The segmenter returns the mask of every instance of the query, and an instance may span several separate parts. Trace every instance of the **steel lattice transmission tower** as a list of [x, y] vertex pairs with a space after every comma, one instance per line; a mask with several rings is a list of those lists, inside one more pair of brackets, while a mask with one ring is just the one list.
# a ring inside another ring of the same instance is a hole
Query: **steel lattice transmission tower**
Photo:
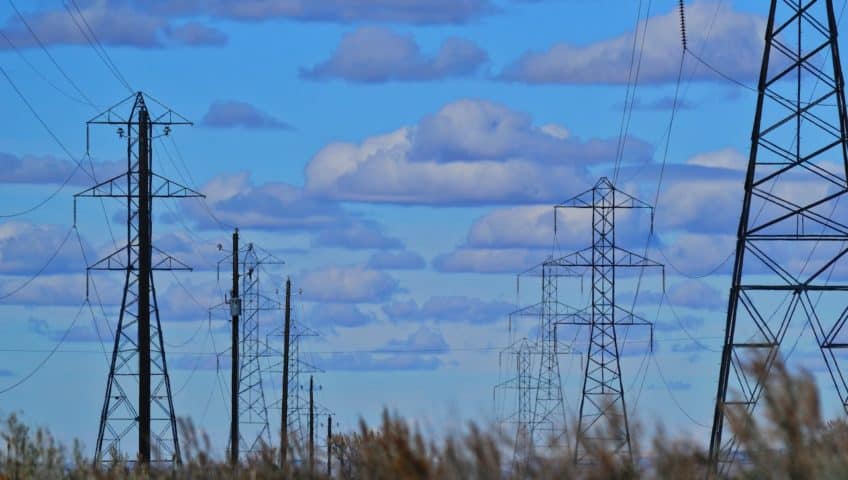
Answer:
[[794, 325], [796, 331], [808, 326], [812, 330], [843, 407], [848, 407], [848, 388], [842, 370], [840, 350], [848, 347], [844, 334], [845, 323], [848, 318], [848, 286], [844, 276], [848, 237], [844, 196], [848, 190], [848, 165], [844, 84], [837, 42], [837, 26], [832, 0], [774, 1], [770, 4], [749, 159], [745, 181], [743, 205], [739, 226], [710, 448], [711, 462], [720, 474], [727, 471], [740, 452], [735, 439], [727, 435], [728, 416], [751, 415], [761, 395], [765, 379], [747, 368], [752, 360], [764, 361], [768, 373], [796, 316], [804, 323]]
[[260, 280], [264, 267], [273, 264], [280, 265], [285, 263], [269, 254], [259, 253], [252, 243], [249, 243], [243, 253], [242, 271], [241, 322], [239, 376], [239, 418], [241, 442], [240, 451], [249, 454], [258, 453], [263, 446], [271, 446], [271, 431], [268, 413], [268, 404], [263, 383], [270, 379], [270, 372], [263, 365], [262, 358], [267, 355], [266, 334], [261, 331], [260, 315], [262, 311], [282, 312], [284, 307], [275, 299], [263, 294], [260, 289]]
[[[269, 322], [262, 322], [263, 312], [278, 314], [284, 310], [284, 306], [278, 300], [263, 293], [262, 288], [262, 278], [268, 275], [268, 267], [274, 265], [285, 265], [284, 261], [252, 243], [239, 247], [239, 232], [237, 228], [233, 234], [233, 246], [231, 251], [218, 262], [218, 277], [223, 263], [232, 263], [233, 288], [224, 302], [214, 308], [228, 306], [232, 317], [232, 360], [231, 411], [238, 412], [231, 420], [231, 429], [229, 443], [231, 462], [236, 463], [239, 457], [257, 454], [265, 447], [272, 445], [272, 431], [265, 386], [271, 379], [271, 371], [264, 361], [268, 355], [267, 336], [269, 332]], [[224, 251], [223, 246], [219, 245], [219, 250]]]
[[[288, 385], [286, 403], [286, 411], [282, 412], [283, 404], [282, 391], [273, 397], [274, 401], [270, 404], [270, 408], [279, 409], [280, 413], [287, 425], [287, 438], [294, 441], [294, 445], [307, 445], [308, 437], [308, 423], [309, 407], [308, 388], [310, 375], [324, 372], [304, 359], [301, 352], [301, 343], [308, 338], [317, 337], [318, 333], [305, 326], [297, 317], [296, 313], [292, 310], [288, 348], [287, 368], [284, 369], [285, 334], [283, 328], [274, 329], [267, 337], [263, 357], [270, 360], [268, 370], [274, 373], [275, 377], [281, 378], [285, 371], [288, 375]], [[332, 414], [328, 409], [319, 405], [316, 414], [321, 415]], [[273, 347], [280, 344], [281, 348]]]
[[536, 347], [536, 343], [525, 337], [513, 342], [499, 353], [499, 362], [501, 370], [509, 373], [509, 378], [495, 386], [494, 391], [496, 401], [499, 394], [503, 395], [507, 392], [514, 392], [515, 400], [515, 408], [499, 420], [501, 424], [514, 426], [513, 463], [515, 467], [523, 471], [533, 453], [532, 422], [533, 393], [537, 382], [533, 373], [534, 358], [539, 356]]
[[539, 326], [540, 330], [538, 343], [539, 357], [539, 368], [536, 384], [530, 432], [533, 445], [543, 445], [547, 442], [555, 441], [566, 434], [566, 418], [556, 336], [556, 327], [563, 305], [559, 304], [558, 291], [558, 277], [555, 266], [546, 261], [541, 265], [542, 297], [538, 306]]
[[[137, 448], [137, 453], [128, 457], [143, 463], [180, 461], [180, 451], [160, 318], [153, 277], [153, 271], [170, 270], [191, 270], [185, 265], [152, 246], [153, 198], [176, 198], [203, 197], [200, 193], [154, 173], [152, 141], [156, 132], [166, 136], [174, 125], [192, 125], [188, 120], [154, 101], [155, 107], [163, 110], [152, 114], [145, 97], [140, 91], [87, 122], [87, 140], [92, 126], [99, 125], [117, 126], [119, 136], [127, 143], [127, 171], [75, 195], [75, 218], [76, 214], [76, 199], [85, 197], [122, 199], [126, 200], [127, 242], [125, 246], [90, 266], [88, 270], [124, 271], [125, 281], [95, 451], [95, 461], [113, 461], [115, 455], [127, 455], [127, 443]], [[130, 440], [133, 432], [137, 433], [137, 443]]]
[[[509, 317], [510, 346], [501, 352], [501, 369], [508, 372], [509, 378], [496, 386], [494, 391], [515, 391], [515, 409], [503, 418], [502, 423], [515, 426], [515, 436], [513, 462], [519, 469], [524, 468], [539, 447], [549, 446], [557, 448], [567, 436], [567, 422], [560, 364], [560, 356], [574, 353], [571, 345], [565, 345], [558, 339], [557, 328], [563, 321], [579, 314], [577, 310], [559, 301], [559, 277], [580, 277], [571, 269], [552, 264], [552, 258], [547, 258], [544, 262], [529, 269], [518, 276], [517, 281], [520, 286], [522, 276], [539, 277], [541, 281], [541, 297], [539, 302], [512, 312]], [[531, 319], [537, 322], [538, 335], [532, 341], [527, 337], [513, 339], [513, 330], [525, 326], [524, 319]], [[508, 359], [506, 369], [503, 361], [504, 357]]]
[[664, 271], [663, 265], [616, 245], [615, 219], [617, 210], [630, 209], [647, 209], [654, 212], [651, 206], [617, 189], [605, 176], [599, 180], [593, 188], [555, 207], [590, 209], [592, 213], [592, 246], [549, 262], [553, 266], [572, 269], [587, 268], [592, 271], [591, 307], [558, 323], [589, 327], [589, 338], [578, 421], [575, 451], [575, 461], [582, 464], [588, 461], [585, 441], [602, 444], [608, 452], [632, 456], [630, 436], [620, 362], [620, 349], [617, 327], [643, 325], [654, 327], [651, 323], [618, 306], [616, 302], [616, 278], [618, 269], [657, 267]]

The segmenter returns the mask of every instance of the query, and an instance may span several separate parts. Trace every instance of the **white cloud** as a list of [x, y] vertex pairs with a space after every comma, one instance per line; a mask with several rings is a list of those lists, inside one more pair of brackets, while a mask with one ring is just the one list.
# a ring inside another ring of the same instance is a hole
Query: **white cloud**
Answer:
[[[688, 45], [691, 50], [697, 52], [716, 68], [729, 76], [745, 81], [755, 78], [760, 68], [764, 41], [765, 19], [759, 16], [737, 12], [719, 2], [700, 0], [686, 6], [686, 22]], [[528, 52], [504, 69], [502, 79], [527, 83], [604, 84], [624, 84], [628, 82], [634, 31], [587, 45], [560, 43], [543, 52]], [[669, 12], [649, 18], [640, 71], [640, 84], [655, 84], [676, 81], [682, 50], [679, 10], [674, 6]], [[687, 74], [698, 80], [715, 80], [720, 78], [711, 71], [694, 63], [688, 63]], [[642, 45], [643, 20], [637, 27], [637, 44]]]
[[457, 38], [449, 38], [441, 46], [438, 52], [433, 56], [424, 55], [411, 35], [403, 35], [383, 27], [360, 27], [359, 29], [344, 35], [338, 47], [331, 57], [309, 69], [301, 69], [301, 77], [316, 80], [338, 78], [353, 82], [374, 83], [390, 81], [419, 81], [474, 74], [488, 59], [487, 53], [471, 41]]
[[433, 261], [433, 265], [437, 271], [445, 273], [518, 273], [541, 262], [545, 258], [539, 255], [538, 250], [514, 249], [478, 249], [460, 248], [452, 252], [436, 257]]
[[712, 168], [725, 168], [723, 169], [746, 171], [749, 159], [741, 152], [734, 148], [725, 148], [720, 150], [708, 152], [696, 155], [686, 161], [687, 164]]
[[14, 221], [0, 224], [0, 274], [25, 275], [32, 274], [43, 268], [45, 273], [60, 273], [83, 272], [86, 267], [75, 233], [69, 227], [49, 224], [36, 224]]
[[342, 303], [377, 302], [387, 300], [399, 289], [398, 281], [384, 272], [369, 269], [362, 266], [344, 266], [342, 267], [329, 267], [303, 272], [295, 280], [303, 292], [303, 298], [310, 301]]
[[[447, 105], [435, 114], [424, 118], [417, 126], [401, 128], [391, 133], [367, 138], [358, 144], [333, 142], [315, 155], [306, 168], [306, 192], [338, 200], [411, 204], [448, 205], [556, 202], [562, 200], [562, 191], [577, 191], [589, 184], [587, 167], [614, 159], [617, 139], [581, 141], [550, 126], [540, 128], [533, 125], [529, 116], [490, 102], [478, 100], [463, 100]], [[643, 142], [631, 139], [628, 151], [644, 160], [650, 157], [653, 148]]]

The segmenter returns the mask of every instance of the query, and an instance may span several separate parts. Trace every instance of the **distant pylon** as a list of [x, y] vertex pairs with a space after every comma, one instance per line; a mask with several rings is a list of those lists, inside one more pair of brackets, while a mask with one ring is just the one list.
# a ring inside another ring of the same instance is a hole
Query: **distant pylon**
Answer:
[[523, 338], [516, 345], [514, 351], [516, 366], [516, 378], [518, 393], [518, 413], [514, 453], [514, 462], [520, 464], [525, 467], [533, 452], [531, 394], [534, 384], [532, 373], [532, 363], [533, 347], [527, 338]]
[[[236, 409], [238, 444], [231, 452], [242, 456], [258, 454], [262, 448], [272, 445], [271, 425], [268, 411], [269, 405], [265, 390], [265, 383], [271, 381], [272, 370], [262, 362], [268, 355], [267, 337], [272, 329], [261, 322], [262, 312], [284, 312], [284, 305], [278, 300], [263, 293], [261, 288], [263, 275], [267, 275], [268, 266], [283, 265], [284, 261], [261, 249], [252, 242], [243, 247], [237, 247], [238, 229], [234, 234], [234, 251], [219, 262], [219, 270], [222, 263], [232, 258], [234, 287], [231, 298], [223, 304], [229, 306], [233, 320], [239, 322], [233, 334], [235, 358], [233, 365], [233, 378], [236, 384], [233, 390], [233, 404]], [[229, 441], [232, 450], [233, 438]]]
[[532, 409], [536, 383], [533, 370], [534, 358], [539, 356], [536, 350], [537, 342], [529, 340], [527, 336], [515, 341], [499, 353], [501, 373], [506, 373], [510, 377], [494, 387], [495, 402], [499, 402], [500, 397], [511, 403], [511, 397], [515, 397], [515, 409], [511, 410], [499, 419], [501, 426], [510, 426], [510, 432], [503, 434], [512, 436], [514, 440], [513, 449], [513, 464], [519, 475], [524, 471], [534, 451], [532, 435]]
[[[180, 461], [180, 450], [158, 306], [153, 279], [153, 270], [191, 270], [187, 266], [152, 246], [153, 198], [176, 198], [203, 197], [200, 193], [156, 174], [153, 170], [153, 149], [154, 129], [168, 136], [173, 125], [191, 125], [189, 121], [165, 107], [152, 115], [143, 93], [138, 92], [87, 122], [87, 139], [92, 125], [118, 126], [118, 135], [127, 142], [127, 171], [75, 195], [75, 222], [76, 218], [76, 199], [85, 197], [104, 198], [120, 198], [126, 201], [127, 229], [127, 245], [90, 266], [88, 270], [122, 271], [126, 275], [95, 451], [95, 462], [119, 460], [112, 455], [126, 456], [141, 463]], [[136, 443], [128, 438], [133, 431], [138, 435]], [[128, 444], [138, 450], [135, 454], [128, 453]], [[118, 111], [125, 106], [129, 112]]]
[[[521, 284], [522, 277], [539, 277], [541, 281], [541, 301], [510, 313], [509, 318], [510, 345], [500, 353], [501, 370], [508, 375], [507, 379], [495, 386], [496, 399], [508, 392], [512, 392], [506, 400], [511, 403], [514, 394], [515, 407], [501, 419], [501, 424], [514, 426], [513, 465], [520, 470], [525, 468], [533, 455], [544, 453], [539, 447], [563, 447], [567, 438], [567, 424], [562, 379], [559, 360], [561, 356], [575, 353], [570, 345], [565, 345], [557, 338], [557, 325], [579, 312], [559, 300], [558, 279], [562, 277], [580, 277], [570, 269], [551, 264], [549, 259], [520, 274], [516, 280]], [[537, 321], [536, 335], [532, 340], [525, 336], [518, 339], [513, 338], [513, 329], [526, 327], [524, 319]]]
[[796, 316], [806, 325], [794, 324], [793, 336], [810, 326], [843, 408], [848, 410], [848, 384], [842, 372], [844, 355], [836, 353], [848, 347], [844, 329], [848, 316], [848, 286], [844, 276], [848, 261], [848, 215], [845, 195], [848, 191], [848, 164], [844, 83], [837, 42], [837, 23], [832, 0], [771, 1], [765, 33], [765, 45], [759, 80], [757, 102], [738, 233], [710, 447], [710, 457], [714, 473], [728, 474], [734, 461], [745, 455], [728, 429], [728, 416], [741, 417], [753, 413], [768, 378], [748, 369], [753, 360], [765, 361], [765, 373], [769, 373]]
[[[284, 406], [282, 391], [268, 407], [281, 410], [281, 417], [286, 423], [286, 438], [293, 441], [292, 446], [305, 446], [308, 442], [309, 401], [308, 396], [308, 377], [322, 370], [304, 359], [301, 353], [301, 344], [306, 338], [319, 336], [316, 332], [303, 325], [302, 321], [297, 316], [297, 311], [292, 304], [290, 311], [289, 342], [285, 344], [285, 325], [273, 330], [268, 336], [263, 357], [274, 360], [267, 368], [280, 378], [287, 372], [286, 406]], [[316, 401], [315, 414], [321, 416], [333, 413], [329, 410]], [[286, 459], [289, 463], [307, 461], [302, 458]], [[283, 355], [288, 345], [288, 356]], [[319, 384], [316, 389], [323, 389]], [[281, 345], [281, 349], [273, 345]], [[281, 460], [285, 456], [281, 454]], [[292, 450], [297, 453], [298, 449]]]
[[542, 297], [541, 301], [539, 345], [540, 361], [532, 413], [532, 427], [531, 432], [533, 445], [542, 445], [566, 434], [566, 418], [556, 341], [556, 327], [560, 310], [558, 298], [558, 279], [554, 267], [546, 262], [542, 266], [541, 276], [542, 280]]
[[605, 176], [599, 180], [593, 188], [555, 207], [590, 209], [592, 213], [592, 247], [547, 262], [552, 266], [574, 269], [587, 268], [591, 270], [592, 283], [591, 306], [587, 310], [557, 323], [590, 327], [575, 447], [575, 463], [586, 463], [591, 461], [587, 456], [586, 441], [599, 444], [608, 452], [632, 458], [630, 435], [620, 361], [620, 347], [616, 328], [620, 326], [646, 325], [654, 328], [651, 323], [618, 306], [616, 302], [616, 273], [618, 269], [656, 267], [664, 270], [663, 266], [641, 255], [623, 249], [616, 244], [615, 211], [626, 209], [648, 209], [653, 211], [651, 206], [617, 189]]

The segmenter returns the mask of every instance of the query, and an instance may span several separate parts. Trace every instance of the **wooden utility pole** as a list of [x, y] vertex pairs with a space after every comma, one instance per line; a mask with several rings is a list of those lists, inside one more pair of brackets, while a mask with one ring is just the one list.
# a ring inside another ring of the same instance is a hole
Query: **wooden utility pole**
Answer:
[[285, 470], [286, 464], [286, 457], [288, 449], [288, 407], [289, 385], [289, 354], [290, 338], [291, 316], [291, 281], [288, 277], [286, 281], [285, 304], [283, 345], [282, 404], [280, 462], [280, 468]]
[[330, 477], [332, 476], [332, 447], [333, 443], [332, 436], [332, 416], [328, 414], [327, 425], [328, 426], [327, 433], [327, 476]]
[[315, 440], [314, 421], [314, 389], [313, 376], [310, 376], [309, 393], [309, 438], [308, 442], [309, 456], [309, 466], [310, 472], [314, 471], [315, 461], [314, 463], [315, 455], [315, 445], [314, 438]]
[[232, 235], [232, 287], [230, 303], [230, 310], [232, 318], [231, 345], [231, 417], [230, 440], [230, 463], [234, 466], [238, 464], [239, 450], [239, 329], [239, 319], [241, 308], [239, 294], [239, 238], [237, 227]]
[[151, 460], [151, 356], [150, 301], [152, 270], [152, 229], [151, 202], [150, 143], [151, 132], [149, 115], [146, 108], [142, 107], [139, 112], [138, 133], [138, 203], [138, 262], [139, 266], [138, 283], [137, 321], [139, 377], [138, 419], [139, 423], [138, 438], [138, 461], [145, 466]]

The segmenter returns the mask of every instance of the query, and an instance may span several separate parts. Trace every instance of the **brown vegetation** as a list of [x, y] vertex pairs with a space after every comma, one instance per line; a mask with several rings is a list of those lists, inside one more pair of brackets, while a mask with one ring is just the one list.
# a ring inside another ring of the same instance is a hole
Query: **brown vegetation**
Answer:
[[[519, 465], [512, 464], [511, 443], [501, 436], [471, 425], [464, 434], [452, 436], [441, 442], [429, 441], [400, 418], [385, 413], [380, 428], [372, 429], [362, 423], [357, 433], [336, 436], [333, 440], [333, 478], [354, 479], [468, 479], [493, 480], [530, 479], [637, 479], [644, 478], [677, 479], [706, 478], [707, 453], [692, 441], [669, 438], [661, 428], [651, 443], [650, 453], [641, 455], [642, 461], [635, 465], [607, 452], [599, 445], [589, 447], [595, 464], [590, 467], [574, 467], [571, 452], [563, 451], [555, 455], [536, 456]], [[728, 412], [733, 431], [749, 458], [748, 462], [736, 466], [731, 478], [748, 479], [848, 479], [848, 424], [844, 421], [826, 422], [822, 420], [817, 389], [810, 374], [791, 375], [783, 365], [775, 365], [771, 369], [761, 403], [764, 415], [756, 417]], [[190, 422], [181, 422], [184, 463], [175, 469], [152, 469], [148, 472], [124, 462], [107, 468], [95, 468], [76, 441], [70, 450], [60, 444], [44, 429], [31, 430], [12, 414], [0, 430], [5, 450], [0, 452], [0, 478], [77, 479], [155, 478], [170, 479], [327, 479], [325, 459], [312, 472], [304, 465], [289, 464], [283, 473], [277, 465], [277, 452], [269, 449], [242, 463], [236, 472], [221, 459], [212, 458], [209, 438], [199, 433]], [[288, 458], [305, 458], [304, 452], [297, 446]], [[759, 364], [753, 368], [762, 374], [765, 367]]]

